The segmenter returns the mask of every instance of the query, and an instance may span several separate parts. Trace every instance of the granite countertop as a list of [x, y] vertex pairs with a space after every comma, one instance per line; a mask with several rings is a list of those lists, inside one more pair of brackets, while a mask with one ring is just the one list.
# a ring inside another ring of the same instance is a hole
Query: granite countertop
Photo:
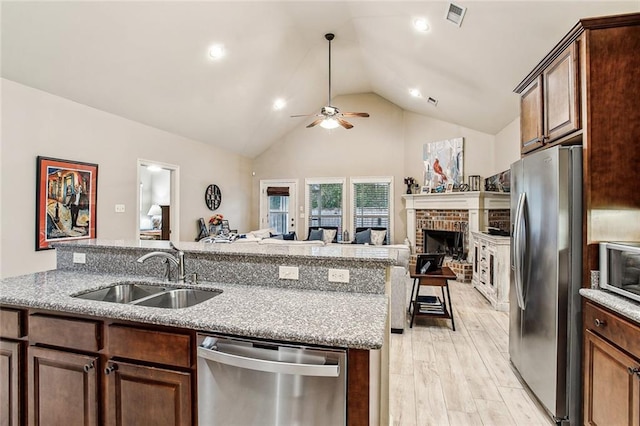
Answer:
[[166, 309], [79, 299], [70, 295], [98, 288], [120, 281], [135, 281], [165, 284], [153, 279], [136, 276], [81, 273], [71, 271], [54, 270], [4, 279], [0, 283], [0, 304], [13, 306], [37, 308], [152, 324], [180, 327], [201, 331], [216, 332], [250, 337], [319, 345], [365, 349], [381, 349], [386, 330], [387, 300], [385, 295], [326, 291], [284, 289], [267, 287], [205, 282], [194, 285], [185, 284], [184, 287], [213, 288], [223, 290], [222, 294], [189, 308], [177, 309]]
[[[400, 252], [409, 250], [408, 246], [402, 245], [382, 246], [351, 244], [311, 244], [305, 241], [284, 241], [278, 242], [266, 240], [269, 244], [257, 241], [247, 242], [238, 240], [232, 243], [176, 242], [177, 247], [186, 253], [221, 253], [233, 255], [271, 256], [278, 255], [310, 258], [315, 260], [319, 258], [336, 259], [352, 259], [357, 261], [378, 262], [389, 265], [400, 263], [404, 260], [400, 254]], [[146, 248], [144, 249], [170, 249], [169, 241], [147, 240], [136, 241], [130, 240], [114, 240], [88, 239], [53, 244], [54, 247], [90, 247], [123, 250]]]
[[583, 288], [579, 290], [580, 295], [601, 305], [635, 322], [640, 324], [640, 303], [628, 298], [621, 296], [609, 291], [600, 289], [591, 289]]

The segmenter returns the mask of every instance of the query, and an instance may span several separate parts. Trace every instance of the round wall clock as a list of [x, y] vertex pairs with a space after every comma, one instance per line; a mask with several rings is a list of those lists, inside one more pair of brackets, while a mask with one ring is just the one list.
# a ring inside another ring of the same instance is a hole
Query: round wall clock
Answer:
[[205, 192], [205, 202], [208, 208], [212, 211], [218, 209], [221, 203], [222, 197], [220, 189], [217, 185], [213, 184], [208, 186]]

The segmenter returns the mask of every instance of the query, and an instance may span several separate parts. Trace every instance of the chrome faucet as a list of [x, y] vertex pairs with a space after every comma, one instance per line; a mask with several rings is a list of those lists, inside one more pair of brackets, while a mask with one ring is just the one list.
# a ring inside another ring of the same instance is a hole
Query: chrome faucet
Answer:
[[180, 283], [185, 283], [185, 271], [184, 252], [177, 249], [170, 241], [170, 247], [178, 251], [175, 256], [169, 253], [165, 252], [156, 251], [148, 253], [144, 255], [137, 259], [137, 263], [143, 263], [147, 260], [153, 257], [160, 257], [164, 258], [167, 263], [167, 272], [165, 273], [165, 277], [170, 280], [170, 265], [172, 264], [176, 266], [178, 271], [177, 282]]

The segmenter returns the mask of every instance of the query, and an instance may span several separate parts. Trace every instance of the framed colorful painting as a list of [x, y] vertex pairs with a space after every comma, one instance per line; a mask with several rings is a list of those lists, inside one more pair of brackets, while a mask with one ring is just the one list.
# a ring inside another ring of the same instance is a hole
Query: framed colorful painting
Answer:
[[454, 139], [444, 140], [425, 144], [423, 148], [424, 176], [424, 185], [428, 185], [432, 188], [442, 188], [442, 193], [446, 189], [447, 185], [452, 183], [455, 189], [462, 183], [463, 173], [463, 138], [456, 138]]
[[50, 249], [50, 242], [95, 238], [96, 234], [97, 189], [98, 165], [94, 164], [37, 156], [36, 222], [36, 250]]

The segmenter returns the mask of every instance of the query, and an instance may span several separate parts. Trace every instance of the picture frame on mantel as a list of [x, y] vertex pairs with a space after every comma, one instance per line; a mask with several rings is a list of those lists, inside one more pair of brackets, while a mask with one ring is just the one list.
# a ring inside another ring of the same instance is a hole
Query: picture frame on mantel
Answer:
[[97, 187], [98, 165], [89, 163], [38, 156], [37, 160], [36, 193], [36, 251], [51, 249], [51, 242], [96, 238]]
[[421, 194], [429, 194], [431, 191], [431, 189], [429, 185], [426, 185], [421, 187]]

